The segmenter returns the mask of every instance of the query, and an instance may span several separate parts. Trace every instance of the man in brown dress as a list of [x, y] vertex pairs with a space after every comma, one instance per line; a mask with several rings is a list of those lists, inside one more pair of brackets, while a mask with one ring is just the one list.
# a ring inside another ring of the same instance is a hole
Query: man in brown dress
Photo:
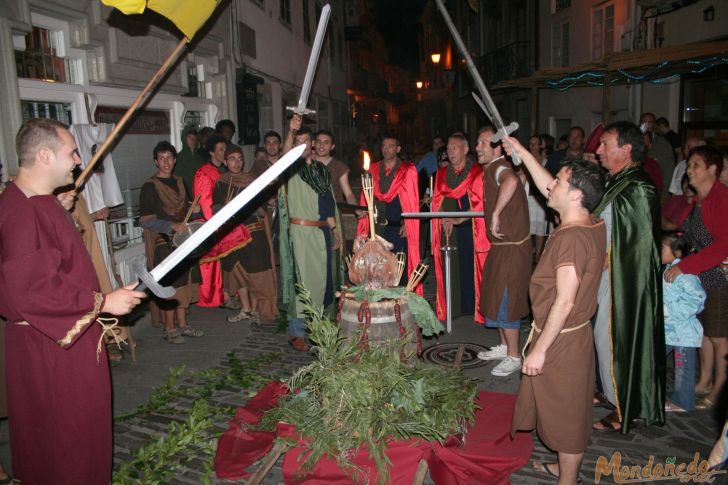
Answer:
[[597, 165], [582, 160], [565, 162], [555, 178], [523, 147], [515, 139], [507, 138], [524, 162], [538, 188], [548, 198], [548, 206], [558, 212], [562, 224], [551, 234], [530, 282], [533, 321], [531, 332], [524, 348], [523, 375], [512, 421], [511, 436], [517, 431], [537, 429], [540, 438], [545, 445], [558, 453], [558, 463], [534, 463], [535, 471], [558, 478], [560, 484], [577, 484], [580, 464], [591, 434], [593, 408], [592, 401], [595, 380], [593, 335], [590, 320], [596, 309], [598, 287], [606, 253], [606, 228], [604, 222], [590, 215], [604, 194], [604, 176]]
[[522, 369], [519, 351], [519, 338], [520, 320], [529, 313], [528, 300], [528, 289], [532, 260], [532, 250], [527, 198], [525, 190], [511, 163], [501, 154], [501, 147], [492, 145], [491, 140], [495, 132], [491, 126], [479, 130], [476, 148], [479, 163], [484, 166], [484, 205], [487, 224], [487, 236], [492, 245], [484, 265], [481, 286], [480, 308], [486, 319], [485, 326], [489, 328], [497, 328], [500, 336], [500, 345], [479, 353], [478, 358], [482, 360], [502, 360], [499, 364], [490, 371], [492, 375], [503, 377]]

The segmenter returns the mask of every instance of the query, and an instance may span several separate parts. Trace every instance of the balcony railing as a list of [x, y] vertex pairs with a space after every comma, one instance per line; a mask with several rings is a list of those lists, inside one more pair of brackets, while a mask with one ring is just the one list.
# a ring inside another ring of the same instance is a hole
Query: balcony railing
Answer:
[[520, 41], [512, 43], [481, 56], [476, 62], [479, 70], [486, 84], [490, 85], [505, 80], [529, 76], [533, 71], [533, 60], [532, 46], [531, 42], [525, 41]]

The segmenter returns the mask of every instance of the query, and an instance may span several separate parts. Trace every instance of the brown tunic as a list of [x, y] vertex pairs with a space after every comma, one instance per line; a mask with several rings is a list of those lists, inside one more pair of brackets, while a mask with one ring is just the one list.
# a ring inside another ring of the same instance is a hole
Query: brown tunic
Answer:
[[[277, 302], [277, 281], [273, 257], [272, 236], [268, 216], [258, 217], [254, 214], [257, 208], [245, 207], [231, 221], [231, 223], [244, 224], [251, 235], [250, 243], [224, 257], [221, 262], [223, 273], [223, 283], [226, 293], [234, 295], [246, 287], [255, 301], [255, 309], [263, 322], [273, 322], [278, 315]], [[229, 172], [222, 175], [213, 194], [213, 201], [215, 205], [223, 206], [229, 197], [234, 197], [254, 180], [254, 174], [234, 174]]]
[[336, 202], [346, 201], [340, 182], [341, 177], [347, 175], [350, 170], [348, 166], [336, 158], [332, 158], [328, 164], [326, 165], [332, 176], [332, 185]]
[[[595, 219], [591, 225], [559, 227], [549, 238], [544, 252], [531, 280], [530, 293], [535, 326], [542, 330], [556, 295], [556, 274], [558, 267], [573, 266], [580, 283], [573, 308], [566, 320], [562, 331], [547, 351], [542, 374], [537, 376], [523, 376], [516, 403], [511, 431], [537, 429], [540, 438], [547, 447], [555, 451], [575, 454], [582, 453], [586, 448], [590, 437], [593, 418], [593, 399], [595, 376], [592, 324], [580, 325], [590, 321], [596, 309], [596, 298], [606, 251], [606, 228], [603, 221]], [[529, 351], [542, 334], [535, 330]], [[569, 327], [575, 330], [565, 332]]]
[[[509, 300], [507, 322], [519, 320], [529, 314], [528, 297], [528, 286], [531, 272], [532, 258], [532, 251], [527, 199], [524, 187], [518, 178], [518, 185], [512, 198], [505, 207], [500, 215], [500, 233], [505, 236], [501, 239], [494, 238], [488, 226], [488, 238], [491, 242], [491, 247], [483, 269], [480, 305], [481, 311], [489, 321], [498, 321], [498, 312], [504, 293], [507, 288]], [[490, 163], [485, 169], [484, 177], [485, 219], [490, 224], [496, 204], [499, 188], [496, 177], [500, 167], [512, 171], [512, 165], [507, 160], [503, 159]]]

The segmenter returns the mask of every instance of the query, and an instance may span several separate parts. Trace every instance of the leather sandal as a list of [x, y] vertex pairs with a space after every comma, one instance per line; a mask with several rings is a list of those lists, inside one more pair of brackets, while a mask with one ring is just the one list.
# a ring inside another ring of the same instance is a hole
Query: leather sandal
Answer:
[[592, 428], [594, 431], [609, 432], [616, 432], [621, 430], [621, 423], [618, 419], [616, 412], [613, 412], [593, 424]]
[[175, 328], [164, 332], [163, 338], [167, 341], [172, 344], [184, 344], [185, 340], [181, 333], [179, 329]]
[[180, 330], [182, 334], [183, 335], [187, 337], [200, 337], [204, 336], [204, 332], [202, 330], [196, 329], [188, 325], [189, 326], [181, 327]]

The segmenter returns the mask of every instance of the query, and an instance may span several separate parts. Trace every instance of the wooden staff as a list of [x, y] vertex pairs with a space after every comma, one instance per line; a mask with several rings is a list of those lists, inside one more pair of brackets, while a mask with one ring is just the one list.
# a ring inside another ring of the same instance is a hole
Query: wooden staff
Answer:
[[201, 194], [198, 194], [190, 206], [186, 215], [183, 221], [182, 220], [182, 224], [186, 224], [191, 216], [195, 207], [198, 203], [201, 196]]
[[103, 158], [111, 144], [115, 141], [119, 134], [126, 126], [128, 122], [137, 109], [145, 102], [148, 94], [167, 73], [169, 69], [177, 60], [190, 40], [185, 37], [183, 37], [175, 48], [145, 86], [138, 96], [119, 121], [111, 133], [101, 145], [75, 182], [75, 189], [77, 190], [83, 185], [96, 164]]

